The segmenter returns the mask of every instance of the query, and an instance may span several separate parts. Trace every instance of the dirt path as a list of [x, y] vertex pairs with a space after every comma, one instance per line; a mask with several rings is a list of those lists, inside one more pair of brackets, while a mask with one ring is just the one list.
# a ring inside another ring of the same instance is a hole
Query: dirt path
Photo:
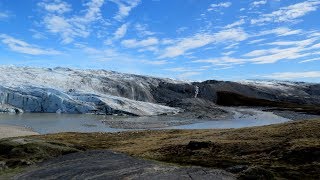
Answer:
[[198, 167], [180, 167], [162, 164], [155, 162], [134, 158], [120, 153], [116, 153], [106, 150], [97, 150], [95, 151], [90, 151], [65, 155], [45, 162], [40, 164], [32, 170], [29, 171], [15, 177], [14, 179], [89, 179], [155, 179], [216, 179], [218, 180], [235, 179], [233, 175], [222, 170], [211, 169]]

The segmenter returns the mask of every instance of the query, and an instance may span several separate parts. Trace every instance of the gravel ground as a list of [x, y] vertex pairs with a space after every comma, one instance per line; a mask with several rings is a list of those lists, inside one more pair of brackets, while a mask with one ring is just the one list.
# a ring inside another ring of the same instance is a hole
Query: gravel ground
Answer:
[[93, 151], [89, 151], [61, 156], [52, 160], [47, 161], [28, 171], [15, 177], [14, 179], [22, 180], [41, 179], [79, 179], [77, 180], [86, 179], [144, 179], [148, 180], [159, 179], [177, 179], [175, 180], [184, 179], [214, 179], [219, 180], [236, 179], [233, 175], [225, 171], [221, 170], [198, 167], [180, 167], [162, 164], [156, 162], [134, 158], [127, 155], [106, 150], [97, 150]]
[[302, 113], [291, 111], [286, 111], [272, 110], [271, 112], [279, 116], [293, 120], [302, 120], [313, 119], [320, 118], [320, 116], [318, 115], [308, 114]]
[[[186, 118], [178, 116], [160, 116], [138, 117], [133, 117], [119, 118], [112, 120], [108, 120], [102, 121], [107, 125], [112, 128], [123, 129], [157, 129], [168, 128], [177, 126], [188, 125], [212, 121], [222, 121], [238, 119], [255, 119], [259, 120], [260, 119], [271, 118], [277, 119], [279, 115], [271, 112], [267, 112], [263, 111], [264, 110], [260, 108], [238, 107], [226, 107], [220, 106], [219, 108], [228, 113], [216, 115], [214, 118], [211, 114], [211, 118], [198, 119], [200, 118]], [[189, 112], [193, 114], [196, 114], [196, 112]]]
[[37, 133], [29, 129], [23, 127], [8, 125], [0, 125], [0, 139], [4, 138], [15, 137], [24, 136], [33, 135], [37, 135], [40, 133]]

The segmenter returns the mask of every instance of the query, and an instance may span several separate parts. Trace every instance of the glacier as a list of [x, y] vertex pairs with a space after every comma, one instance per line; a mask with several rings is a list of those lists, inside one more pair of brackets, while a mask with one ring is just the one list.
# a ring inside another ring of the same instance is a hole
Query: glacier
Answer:
[[176, 83], [176, 81], [168, 79], [162, 79], [133, 75], [119, 73], [110, 71], [100, 70], [78, 70], [58, 67], [56, 68], [37, 68], [9, 66], [0, 66], [0, 112], [35, 112], [58, 113], [87, 113], [110, 114], [125, 114], [143, 116], [147, 115], [172, 114], [179, 112], [181, 109], [161, 105], [154, 103], [154, 99], [150, 93], [150, 85], [156, 85], [161, 81], [167, 81], [171, 83]]
[[0, 66], [0, 112], [16, 113], [23, 112], [39, 113], [43, 112], [48, 113], [81, 113], [133, 115], [140, 116], [167, 115], [174, 115], [192, 118], [208, 118], [210, 119], [223, 117], [229, 114], [223, 106], [223, 103], [219, 105], [218, 100], [224, 97], [218, 97], [224, 92], [228, 92], [241, 97], [253, 98], [258, 101], [267, 100], [277, 103], [286, 102], [297, 105], [320, 106], [320, 84], [315, 83], [256, 80], [234, 82], [210, 80], [199, 82], [180, 81], [166, 78], [160, 78], [138, 75], [128, 74], [105, 70], [73, 69], [60, 67], [52, 68], [19, 67], [17, 66]]

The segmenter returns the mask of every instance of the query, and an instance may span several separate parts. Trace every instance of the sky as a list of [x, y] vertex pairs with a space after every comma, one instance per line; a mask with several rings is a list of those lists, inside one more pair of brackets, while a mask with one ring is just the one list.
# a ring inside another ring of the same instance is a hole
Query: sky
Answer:
[[320, 0], [192, 0], [0, 0], [0, 65], [9, 65], [43, 67], [54, 67], [58, 66], [85, 69], [104, 69], [122, 72], [186, 80], [200, 81], [209, 79], [228, 80], [261, 79], [272, 79], [298, 81], [320, 82]]

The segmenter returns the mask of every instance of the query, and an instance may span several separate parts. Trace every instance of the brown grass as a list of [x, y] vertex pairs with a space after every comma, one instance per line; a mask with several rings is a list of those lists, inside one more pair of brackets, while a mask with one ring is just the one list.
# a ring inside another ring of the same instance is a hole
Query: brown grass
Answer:
[[128, 132], [114, 133], [64, 133], [27, 137], [36, 140], [51, 144], [57, 143], [69, 147], [80, 150], [99, 149], [109, 149], [139, 157], [184, 165], [196, 165], [233, 170], [239, 165], [246, 167], [244, 170], [236, 171], [241, 178], [257, 177], [257, 174], [265, 174], [264, 178], [269, 177], [296, 179], [320, 179], [320, 120], [308, 120], [268, 126], [237, 129], [211, 130], [169, 130]]

